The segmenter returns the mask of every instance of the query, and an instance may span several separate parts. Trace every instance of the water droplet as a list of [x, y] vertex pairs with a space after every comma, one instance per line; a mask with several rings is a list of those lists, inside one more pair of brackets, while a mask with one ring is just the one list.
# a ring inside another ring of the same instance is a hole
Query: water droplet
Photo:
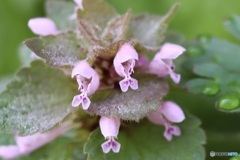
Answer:
[[199, 36], [198, 35], [198, 39], [201, 44], [206, 44], [210, 42], [211, 36], [207, 34], [203, 34]]
[[187, 54], [190, 56], [198, 56], [202, 54], [203, 53], [203, 49], [199, 48], [201, 47], [194, 46], [192, 46], [187, 49]]
[[218, 108], [226, 110], [231, 110], [236, 109], [239, 105], [239, 99], [233, 95], [227, 95], [222, 97], [218, 100], [217, 104]]
[[204, 94], [208, 96], [212, 96], [217, 94], [219, 92], [219, 88], [217, 84], [209, 83], [210, 84], [206, 84], [203, 89], [202, 92]]

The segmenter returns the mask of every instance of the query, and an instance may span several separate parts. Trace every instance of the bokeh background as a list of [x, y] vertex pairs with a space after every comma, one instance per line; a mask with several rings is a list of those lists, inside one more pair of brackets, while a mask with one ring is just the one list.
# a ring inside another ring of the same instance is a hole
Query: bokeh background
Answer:
[[[236, 39], [227, 32], [224, 27], [224, 20], [234, 14], [240, 14], [240, 0], [107, 0], [121, 13], [125, 12], [128, 8], [132, 8], [133, 13], [145, 12], [157, 14], [165, 14], [171, 6], [176, 2], [180, 2], [181, 6], [173, 18], [169, 26], [169, 29], [177, 31], [183, 34], [189, 40], [193, 39], [202, 34], [207, 34], [228, 40], [236, 43]], [[14, 74], [20, 65], [18, 54], [19, 46], [25, 38], [34, 37], [34, 36], [28, 28], [27, 25], [28, 19], [35, 17], [39, 17], [44, 16], [44, 0], [0, 0], [0, 79], [5, 76]], [[206, 154], [208, 155], [210, 150], [219, 151], [236, 151], [240, 152], [240, 132], [237, 139], [232, 137], [230, 131], [238, 131], [240, 127], [231, 124], [240, 120], [238, 115], [227, 114], [218, 112], [211, 106], [215, 103], [208, 98], [200, 97], [195, 100], [189, 101], [190, 111], [196, 114], [203, 122], [203, 128], [207, 130], [208, 142], [206, 145], [207, 150]], [[191, 95], [179, 93], [170, 94], [170, 97], [175, 99], [179, 104], [183, 103], [182, 100], [176, 97], [185, 96], [185, 99], [194, 99]], [[215, 132], [225, 133], [215, 136]], [[213, 117], [210, 119], [205, 117]], [[218, 121], [222, 123], [214, 123]]]

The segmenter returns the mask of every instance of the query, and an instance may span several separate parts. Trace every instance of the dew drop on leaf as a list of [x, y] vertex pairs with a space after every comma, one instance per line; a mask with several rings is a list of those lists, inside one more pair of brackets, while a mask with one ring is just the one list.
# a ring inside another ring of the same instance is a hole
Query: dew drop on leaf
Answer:
[[187, 54], [190, 56], [195, 57], [193, 56], [198, 56], [202, 54], [203, 54], [203, 49], [199, 48], [201, 47], [194, 46], [192, 46], [187, 49]]
[[198, 38], [199, 42], [204, 45], [208, 44], [210, 42], [211, 38], [211, 36], [207, 34], [201, 34], [203, 35], [199, 35]]
[[202, 92], [204, 94], [208, 96], [212, 96], [217, 94], [219, 91], [219, 86], [218, 85], [213, 83], [208, 83], [210, 84], [206, 84], [203, 89]]
[[218, 108], [226, 110], [231, 110], [236, 109], [239, 105], [239, 99], [233, 95], [227, 95], [225, 96], [224, 96], [218, 100], [217, 105]]

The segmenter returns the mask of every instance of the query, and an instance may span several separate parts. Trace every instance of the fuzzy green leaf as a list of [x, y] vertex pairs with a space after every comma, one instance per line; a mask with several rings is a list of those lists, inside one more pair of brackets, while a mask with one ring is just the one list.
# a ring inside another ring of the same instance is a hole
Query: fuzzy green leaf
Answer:
[[75, 3], [71, 1], [59, 0], [47, 0], [45, 5], [46, 11], [46, 16], [54, 21], [56, 25], [59, 30], [64, 31], [77, 28], [76, 27], [76, 21], [70, 18], [73, 13], [77, 11], [74, 11], [76, 4], [73, 4]]
[[86, 54], [81, 47], [85, 45], [86, 45], [84, 40], [77, 38], [77, 34], [73, 32], [65, 32], [67, 33], [63, 33], [56, 36], [50, 36], [40, 37], [29, 39], [24, 42], [27, 46], [29, 48], [37, 55], [42, 58], [46, 60], [46, 63], [52, 66], [71, 66], [78, 61], [85, 58]]
[[15, 139], [13, 134], [5, 133], [0, 133], [0, 146], [7, 145], [16, 145]]
[[71, 100], [74, 95], [73, 91], [73, 87], [70, 80], [60, 71], [56, 69], [48, 67], [41, 61], [35, 61], [31, 64], [31, 68], [25, 68], [20, 70], [17, 74], [15, 80], [10, 83], [7, 88], [0, 96], [0, 131], [12, 133], [13, 132], [17, 132], [21, 135], [26, 135], [45, 131], [53, 127], [57, 123], [62, 121], [71, 111]]
[[130, 160], [157, 160], [164, 160], [168, 159], [175, 160], [205, 160], [205, 153], [204, 149], [202, 145], [205, 143], [206, 139], [205, 135], [202, 129], [199, 128], [200, 122], [197, 118], [191, 115], [187, 115], [187, 117], [185, 121], [179, 125], [183, 134], [179, 137], [174, 137], [172, 141], [168, 142], [163, 136], [164, 131], [162, 126], [158, 126], [145, 121], [140, 124], [136, 124], [132, 126], [128, 127], [122, 127], [119, 134], [117, 139], [121, 144], [121, 148], [120, 152], [116, 154], [112, 153], [104, 154], [101, 148], [101, 144], [105, 141], [99, 129], [95, 130], [90, 136], [85, 146], [84, 147], [84, 151], [87, 155], [87, 160], [110, 160], [112, 159], [117, 160], [121, 160], [125, 159]]
[[232, 17], [225, 21], [225, 25], [227, 30], [233, 35], [240, 40], [240, 16], [236, 15], [233, 15]]
[[103, 30], [102, 39], [105, 40], [106, 40], [110, 42], [115, 42], [119, 40], [121, 40], [125, 38], [126, 31], [127, 31], [131, 16], [131, 11], [129, 10], [126, 14], [118, 16], [117, 16], [110, 21], [108, 23], [104, 31]]
[[11, 80], [12, 76], [7, 76], [5, 77], [0, 77], [0, 93], [4, 91], [7, 85]]
[[168, 91], [168, 85], [166, 81], [162, 79], [157, 78], [153, 76], [144, 76], [146, 77], [137, 78], [139, 82], [139, 90], [133, 90], [129, 89], [125, 94], [119, 91], [107, 90], [98, 91], [98, 92], [94, 94], [91, 100], [92, 102], [88, 110], [89, 113], [104, 116], [110, 117], [112, 116], [116, 116], [124, 120], [133, 120], [138, 121], [146, 115], [150, 111], [156, 111], [160, 104], [160, 101], [163, 97]]
[[151, 49], [157, 49], [157, 51], [160, 47], [160, 45], [164, 38], [163, 35], [165, 32], [167, 28], [169, 20], [172, 17], [179, 5], [180, 4], [175, 4], [165, 16], [154, 15], [148, 14], [140, 14], [133, 17], [129, 28], [129, 38], [131, 38], [135, 39], [146, 48]]
[[80, 30], [81, 32], [85, 32], [89, 35], [92, 36], [91, 39], [99, 39], [107, 24], [110, 20], [118, 15], [117, 13], [106, 1], [102, 0], [84, 0], [83, 3], [84, 10], [78, 10], [78, 18]]

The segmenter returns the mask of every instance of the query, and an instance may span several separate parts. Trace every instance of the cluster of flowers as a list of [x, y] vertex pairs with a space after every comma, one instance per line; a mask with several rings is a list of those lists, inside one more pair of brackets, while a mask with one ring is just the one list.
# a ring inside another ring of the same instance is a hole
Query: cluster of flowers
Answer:
[[[123, 78], [119, 83], [120, 88], [122, 92], [126, 92], [130, 88], [134, 90], [138, 90], [138, 81], [130, 76], [134, 73], [134, 67], [141, 67], [143, 72], [156, 75], [160, 77], [165, 77], [169, 75], [177, 85], [182, 77], [174, 72], [175, 68], [173, 60], [180, 56], [185, 50], [184, 48], [178, 45], [169, 43], [164, 44], [159, 52], [155, 56], [149, 63], [147, 58], [143, 56], [139, 56], [133, 46], [125, 42], [118, 50], [113, 60], [113, 66], [117, 75]], [[75, 77], [78, 84], [78, 89], [81, 93], [73, 97], [72, 106], [76, 107], [81, 104], [83, 109], [87, 110], [91, 103], [89, 96], [95, 93], [101, 84], [98, 73], [91, 66], [86, 60], [82, 60], [75, 65], [72, 70], [72, 78]], [[179, 136], [181, 132], [179, 127], [171, 124], [181, 122], [185, 119], [185, 115], [179, 106], [175, 102], [167, 101], [161, 103], [161, 104], [156, 112], [150, 112], [147, 117], [150, 121], [156, 124], [165, 126], [164, 136], [169, 142], [172, 138], [172, 135]], [[17, 146], [0, 146], [0, 157], [8, 159], [27, 154], [55, 138], [66, 130], [66, 127], [60, 127], [54, 131], [44, 134], [35, 134], [30, 136], [22, 137], [16, 136]], [[117, 117], [101, 117], [99, 123], [101, 132], [107, 141], [102, 144], [103, 153], [107, 153], [111, 150], [117, 154], [120, 150], [121, 144], [114, 140], [118, 136], [120, 125], [120, 119]], [[36, 18], [29, 20], [28, 26], [34, 33], [41, 36], [52, 35], [56, 35], [60, 33], [53, 21], [47, 18]], [[83, 9], [82, 0], [74, 0], [77, 5], [75, 9]], [[72, 19], [77, 18], [75, 13], [69, 17]]]
[[[172, 79], [175, 83], [180, 83], [180, 75], [175, 73], [174, 72], [175, 67], [173, 63], [173, 59], [175, 59], [185, 51], [185, 49], [178, 45], [167, 43], [163, 45], [162, 49], [158, 52], [150, 63], [146, 62], [146, 57], [142, 57], [140, 62], [138, 64], [139, 57], [133, 46], [125, 42], [120, 48], [116, 54], [113, 63], [115, 70], [118, 75], [124, 78], [119, 83], [122, 92], [126, 92], [130, 88], [134, 90], [138, 90], [138, 81], [130, 76], [133, 74], [135, 65], [144, 67], [144, 71], [151, 74], [155, 74], [160, 77], [164, 77], [170, 75]], [[78, 63], [72, 70], [72, 77], [76, 76], [77, 81], [79, 86], [78, 90], [82, 93], [73, 97], [72, 106], [76, 107], [81, 104], [86, 111], [90, 105], [90, 101], [88, 96], [94, 93], [98, 89], [100, 81], [97, 72], [84, 60]], [[170, 141], [172, 139], [172, 135], [179, 136], [181, 133], [179, 126], [173, 126], [172, 123], [177, 123], [181, 122], [185, 119], [185, 115], [179, 106], [175, 102], [167, 101], [162, 103], [156, 112], [151, 112], [146, 116], [150, 121], [156, 124], [165, 126], [165, 130], [164, 135], [166, 139]], [[102, 144], [103, 153], [107, 153], [111, 150], [116, 153], [120, 151], [120, 144], [113, 139], [117, 138], [120, 126], [120, 119], [117, 117], [100, 117], [100, 128], [103, 135], [108, 141]]]

